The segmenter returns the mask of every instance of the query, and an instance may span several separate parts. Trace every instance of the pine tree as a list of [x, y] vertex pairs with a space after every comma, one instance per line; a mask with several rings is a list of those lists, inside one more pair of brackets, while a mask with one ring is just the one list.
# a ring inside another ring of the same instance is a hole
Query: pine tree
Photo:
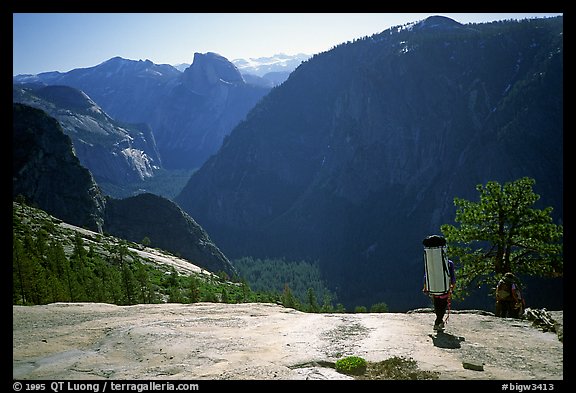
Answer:
[[319, 311], [319, 307], [317, 302], [316, 295], [313, 289], [313, 288], [310, 287], [307, 292], [308, 300], [307, 311], [310, 312], [314, 312], [314, 313]]
[[459, 227], [446, 224], [441, 227], [447, 241], [450, 255], [459, 266], [456, 294], [461, 298], [468, 294], [466, 288], [488, 284], [495, 285], [505, 272], [511, 272], [515, 274], [548, 277], [557, 277], [562, 275], [563, 265], [562, 249], [563, 227], [552, 222], [550, 207], [540, 210], [532, 208], [535, 203], [541, 197], [533, 192], [534, 179], [526, 177], [501, 185], [494, 181], [475, 187], [480, 194], [478, 203], [458, 198], [453, 199], [457, 208], [455, 221], [459, 223]]
[[30, 269], [30, 260], [24, 249], [22, 242], [16, 237], [13, 242], [13, 301], [14, 304], [28, 304], [27, 287], [27, 282], [29, 281]]
[[65, 276], [65, 266], [69, 263], [61, 241], [52, 241], [47, 251], [48, 253], [47, 257], [48, 285], [50, 292], [51, 302], [65, 301], [67, 298], [65, 285], [63, 280]]
[[125, 303], [129, 305], [137, 303], [137, 288], [138, 286], [136, 280], [132, 271], [128, 263], [124, 263], [121, 269], [124, 295]]
[[297, 308], [297, 302], [294, 296], [293, 295], [291, 290], [288, 284], [286, 283], [284, 287], [284, 288], [281, 299], [282, 303], [285, 307], [292, 308]]
[[199, 301], [200, 299], [200, 292], [197, 278], [191, 275], [188, 279], [188, 287], [187, 296], [190, 303], [195, 303]]
[[103, 270], [103, 280], [106, 286], [107, 295], [111, 300], [113, 304], [117, 304], [119, 305], [124, 304], [123, 298], [122, 281], [122, 276], [119, 270], [111, 266], [107, 265]]
[[229, 293], [225, 290], [227, 289], [223, 287], [221, 291], [221, 297], [220, 301], [223, 303], [229, 303], [230, 301], [228, 294]]
[[145, 266], [141, 263], [136, 263], [136, 269], [135, 278], [138, 283], [139, 287], [139, 302], [148, 304], [152, 303], [153, 299], [153, 291], [150, 282], [149, 276]]

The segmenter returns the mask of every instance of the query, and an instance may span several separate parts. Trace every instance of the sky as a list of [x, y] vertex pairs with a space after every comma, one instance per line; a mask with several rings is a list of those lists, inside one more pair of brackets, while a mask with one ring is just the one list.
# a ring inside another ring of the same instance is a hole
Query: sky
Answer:
[[66, 72], [76, 68], [92, 67], [116, 56], [132, 60], [150, 60], [157, 64], [172, 64], [191, 63], [195, 52], [215, 52], [230, 60], [266, 57], [281, 53], [292, 55], [300, 53], [311, 55], [326, 51], [339, 44], [381, 32], [391, 27], [418, 21], [432, 15], [447, 16], [461, 23], [479, 23], [499, 20], [557, 16], [563, 13], [285, 13], [13, 13], [13, 75], [38, 73], [52, 71]]

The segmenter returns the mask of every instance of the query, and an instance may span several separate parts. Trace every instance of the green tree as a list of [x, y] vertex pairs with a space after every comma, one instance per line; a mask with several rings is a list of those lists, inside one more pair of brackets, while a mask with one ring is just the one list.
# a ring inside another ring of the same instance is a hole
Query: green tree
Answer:
[[179, 275], [174, 266], [170, 266], [169, 271], [170, 269], [170, 273], [167, 275], [166, 282], [168, 287], [179, 287], [179, 283], [178, 279]]
[[308, 302], [307, 306], [307, 310], [308, 312], [312, 312], [314, 313], [319, 311], [319, 307], [314, 289], [310, 287], [307, 292]]
[[230, 301], [228, 293], [226, 290], [227, 289], [223, 287], [221, 290], [221, 296], [220, 301], [223, 303], [229, 303]]
[[91, 278], [89, 282], [90, 287], [88, 291], [90, 295], [89, 301], [94, 302], [108, 302], [108, 297], [106, 289], [106, 285], [104, 280], [105, 268], [105, 262], [97, 255], [93, 255], [91, 259], [91, 263], [93, 266], [92, 271]]
[[135, 277], [139, 285], [140, 293], [140, 298], [139, 296], [140, 303], [146, 303], [148, 304], [153, 303], [154, 297], [154, 292], [151, 284], [149, 275], [147, 270], [143, 263], [136, 262], [136, 270]]
[[90, 280], [91, 272], [88, 266], [88, 252], [85, 248], [84, 242], [81, 235], [76, 231], [74, 239], [74, 246], [72, 254], [69, 261], [70, 267], [69, 278], [69, 285], [71, 293], [72, 301], [88, 301], [89, 297], [85, 290], [89, 287], [88, 281]]
[[124, 304], [131, 305], [137, 303], [137, 293], [138, 283], [128, 263], [124, 263], [121, 268], [122, 281], [123, 285], [124, 297], [125, 301]]
[[29, 300], [28, 293], [29, 284], [28, 283], [32, 274], [32, 263], [20, 239], [16, 238], [13, 242], [13, 304], [27, 304]]
[[515, 274], [545, 277], [557, 277], [562, 275], [563, 255], [562, 249], [563, 227], [552, 222], [550, 207], [540, 210], [532, 208], [535, 203], [541, 197], [532, 190], [535, 180], [531, 178], [526, 177], [502, 185], [492, 180], [484, 186], [480, 184], [476, 188], [479, 193], [479, 203], [457, 198], [453, 199], [457, 208], [455, 220], [460, 226], [445, 224], [440, 227], [448, 243], [448, 252], [458, 267], [458, 278], [455, 296], [462, 299], [469, 294], [468, 288], [489, 284], [494, 285], [503, 274], [510, 271]]
[[322, 307], [321, 306], [320, 312], [325, 313], [332, 313], [334, 310], [334, 308], [332, 304], [332, 300], [329, 294], [327, 293], [324, 294], [324, 295]]
[[296, 309], [302, 308], [305, 310], [309, 302], [308, 293], [308, 289], [312, 288], [317, 299], [325, 299], [327, 294], [332, 299], [335, 297], [328, 289], [322, 279], [318, 262], [312, 263], [304, 261], [287, 261], [283, 259], [255, 259], [251, 257], [246, 257], [232, 261], [240, 277], [248, 282], [252, 290], [256, 292], [264, 292], [275, 293], [284, 298], [286, 294], [286, 285], [289, 285], [290, 292], [289, 296], [293, 298], [294, 302], [290, 299], [286, 298], [282, 299], [283, 304]]
[[182, 301], [182, 295], [180, 290], [181, 289], [175, 286], [173, 286], [168, 288], [168, 303], [181, 303]]
[[373, 313], [384, 313], [388, 312], [388, 308], [387, 304], [383, 302], [373, 304], [370, 308], [370, 312]]
[[147, 247], [149, 247], [151, 245], [151, 241], [149, 237], [147, 236], [146, 236], [142, 239], [141, 244]]
[[50, 293], [50, 302], [66, 301], [67, 299], [65, 284], [63, 280], [65, 276], [64, 277], [65, 266], [69, 265], [68, 260], [63, 247], [62, 242], [53, 240], [47, 250], [47, 280]]
[[195, 303], [199, 301], [200, 299], [200, 294], [199, 283], [197, 278], [191, 275], [188, 279], [188, 289], [187, 293], [189, 302], [191, 303]]
[[288, 284], [286, 283], [282, 294], [281, 301], [284, 306], [288, 308], [297, 308], [297, 302]]
[[178, 280], [179, 275], [174, 266], [170, 266], [170, 273], [167, 277], [166, 282], [168, 289], [168, 302], [173, 303], [178, 303], [182, 302], [182, 296], [180, 288], [179, 279]]
[[113, 304], [123, 304], [123, 294], [122, 275], [118, 268], [116, 268], [110, 265], [106, 265], [102, 271], [103, 277], [103, 281], [106, 287], [106, 291]]

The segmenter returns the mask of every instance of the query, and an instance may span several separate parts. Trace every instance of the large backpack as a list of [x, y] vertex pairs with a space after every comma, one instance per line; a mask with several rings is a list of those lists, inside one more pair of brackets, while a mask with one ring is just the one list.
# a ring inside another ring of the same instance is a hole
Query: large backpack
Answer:
[[497, 286], [496, 291], [496, 300], [501, 301], [513, 301], [514, 299], [512, 293], [512, 283], [502, 280], [500, 280]]
[[448, 265], [448, 260], [446, 250], [446, 241], [444, 237], [437, 235], [432, 235], [427, 237], [423, 240], [424, 250], [424, 258], [426, 282], [426, 288], [429, 294], [438, 295], [448, 293], [450, 289], [450, 273]]

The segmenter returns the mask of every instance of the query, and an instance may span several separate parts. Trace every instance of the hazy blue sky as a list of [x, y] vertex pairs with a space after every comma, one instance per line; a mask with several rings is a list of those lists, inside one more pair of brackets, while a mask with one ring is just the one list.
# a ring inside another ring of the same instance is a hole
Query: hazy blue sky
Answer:
[[[117, 56], [133, 60], [148, 59], [157, 64], [168, 64], [191, 63], [195, 52], [215, 52], [229, 59], [264, 57], [280, 53], [291, 54], [304, 53], [309, 55], [325, 51], [340, 43], [380, 32], [388, 28], [424, 19], [434, 13], [200, 13], [99, 13], [13, 13], [13, 74], [33, 74], [49, 71], [65, 72], [75, 68], [91, 67]], [[562, 13], [437, 13], [463, 23], [554, 16]]]

